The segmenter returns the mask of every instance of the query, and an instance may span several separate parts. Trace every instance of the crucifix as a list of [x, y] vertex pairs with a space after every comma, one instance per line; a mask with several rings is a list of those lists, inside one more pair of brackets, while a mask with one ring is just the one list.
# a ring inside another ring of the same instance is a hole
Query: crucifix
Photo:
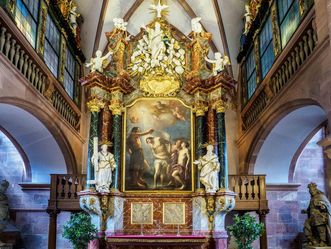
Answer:
[[151, 9], [156, 11], [157, 15], [157, 18], [161, 18], [162, 16], [162, 11], [168, 8], [168, 6], [167, 5], [163, 5], [161, 4], [161, 0], [159, 0], [157, 5], [153, 4], [151, 5]]

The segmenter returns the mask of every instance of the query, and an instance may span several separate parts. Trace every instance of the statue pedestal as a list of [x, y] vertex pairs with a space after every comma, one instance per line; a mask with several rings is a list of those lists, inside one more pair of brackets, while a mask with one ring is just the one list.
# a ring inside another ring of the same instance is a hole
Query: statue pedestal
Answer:
[[235, 198], [236, 194], [233, 192], [229, 190], [225, 189], [220, 189], [215, 195], [215, 203], [214, 220], [213, 235], [215, 242], [215, 249], [227, 249], [227, 241], [228, 237], [227, 232], [225, 229], [225, 220], [226, 214], [230, 212], [235, 206]]
[[103, 237], [106, 235], [122, 234], [123, 230], [123, 211], [124, 199], [121, 193], [102, 193], [91, 191], [83, 191], [79, 193], [80, 199], [80, 207], [85, 211], [91, 216], [92, 222], [97, 228], [99, 232], [99, 237]]
[[192, 229], [192, 234], [195, 235], [209, 235], [210, 231], [209, 230], [209, 223], [207, 210], [205, 193], [197, 193], [192, 199], [192, 222], [193, 220]]

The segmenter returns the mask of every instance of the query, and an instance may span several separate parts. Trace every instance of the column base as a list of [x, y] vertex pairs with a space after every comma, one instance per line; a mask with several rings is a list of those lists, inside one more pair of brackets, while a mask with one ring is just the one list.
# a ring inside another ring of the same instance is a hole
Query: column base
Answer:
[[215, 249], [227, 249], [228, 247], [228, 236], [226, 231], [222, 232], [214, 232], [213, 237], [214, 237], [215, 245]]

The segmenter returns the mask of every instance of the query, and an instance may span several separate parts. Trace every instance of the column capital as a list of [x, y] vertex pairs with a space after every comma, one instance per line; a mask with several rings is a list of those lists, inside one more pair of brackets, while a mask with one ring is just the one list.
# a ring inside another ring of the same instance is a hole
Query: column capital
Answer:
[[199, 102], [195, 103], [195, 104], [193, 108], [193, 112], [196, 113], [196, 116], [205, 116], [205, 114], [208, 110], [208, 105], [206, 103], [202, 102]]
[[228, 101], [225, 101], [221, 99], [217, 100], [212, 105], [213, 109], [215, 109], [217, 113], [225, 113], [226, 110], [231, 109], [232, 109], [233, 105]]
[[105, 104], [104, 101], [96, 97], [93, 97], [92, 99], [87, 102], [87, 106], [89, 110], [89, 111], [94, 112], [100, 112], [100, 109], [103, 109]]

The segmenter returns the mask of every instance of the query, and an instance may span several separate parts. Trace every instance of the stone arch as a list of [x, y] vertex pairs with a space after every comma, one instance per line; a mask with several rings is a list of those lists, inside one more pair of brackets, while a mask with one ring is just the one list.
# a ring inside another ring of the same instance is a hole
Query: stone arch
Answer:
[[[13, 110], [13, 112], [17, 111], [21, 113], [24, 117], [34, 121], [43, 131], [45, 136], [45, 134], [49, 133], [49, 139], [54, 147], [54, 148], [58, 147], [59, 148], [54, 150], [58, 151], [58, 157], [63, 157], [63, 167], [61, 172], [61, 165], [58, 165], [58, 172], [54, 169], [49, 172], [54, 173], [77, 173], [77, 169], [76, 160], [72, 149], [67, 139], [61, 130], [57, 123], [53, 122], [52, 116], [36, 104], [21, 99], [10, 97], [4, 97], [0, 99], [0, 112], [6, 110], [7, 107]], [[3, 116], [2, 120], [0, 117], [0, 123], [6, 123], [5, 125], [1, 125], [22, 145], [22, 148], [26, 150], [20, 141], [20, 139], [17, 139], [18, 134], [14, 134], [13, 129], [10, 124], [11, 121], [5, 121]], [[48, 155], [52, 157], [54, 162], [56, 161], [52, 154], [48, 152]], [[34, 164], [30, 159], [31, 164], [32, 172], [33, 170]], [[23, 118], [21, 126], [24, 127], [24, 120]], [[27, 153], [27, 157], [31, 157], [31, 154]], [[44, 158], [43, 161], [46, 162], [48, 158]], [[11, 118], [10, 117], [7, 112], [7, 118]], [[11, 115], [15, 115], [12, 112]], [[21, 120], [17, 120], [18, 122]]]
[[[288, 166], [289, 167], [295, 153], [306, 137], [318, 126], [327, 119], [326, 113], [316, 101], [309, 99], [302, 99], [289, 102], [283, 105], [274, 113], [270, 116], [255, 137], [248, 153], [246, 161], [248, 164], [246, 170], [247, 173], [262, 173], [261, 168], [263, 168], [267, 173], [266, 166], [262, 166], [263, 158], [269, 157], [269, 164], [273, 163], [277, 161], [280, 164], [285, 163], [285, 154], [289, 161]], [[275, 169], [280, 170], [279, 166], [269, 172], [269, 173], [274, 172], [270, 175], [276, 176]], [[300, 129], [295, 129], [295, 122], [300, 122]], [[286, 173], [282, 172], [286, 177], [286, 183], [288, 180], [288, 175], [289, 169], [287, 169]], [[270, 144], [277, 145], [281, 145], [276, 148], [270, 148]], [[283, 149], [284, 151], [284, 155], [278, 152]], [[283, 139], [283, 143], [280, 141]]]
[[5, 129], [0, 125], [0, 132], [1, 132], [9, 139], [12, 144], [16, 149], [20, 156], [22, 160], [24, 165], [24, 169], [22, 177], [22, 181], [25, 182], [31, 182], [32, 178], [32, 171], [29, 159], [23, 148], [21, 146], [11, 134]]

